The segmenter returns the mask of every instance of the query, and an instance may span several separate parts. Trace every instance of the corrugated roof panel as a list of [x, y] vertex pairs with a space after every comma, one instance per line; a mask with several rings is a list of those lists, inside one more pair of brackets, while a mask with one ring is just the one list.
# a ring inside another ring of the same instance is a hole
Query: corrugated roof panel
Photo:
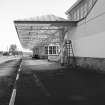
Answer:
[[84, 0], [78, 0], [66, 11], [66, 15], [67, 14], [74, 8], [81, 2]]
[[[54, 35], [59, 33], [60, 36], [60, 32], [59, 31], [66, 26], [70, 25], [70, 23], [73, 23], [63, 18], [53, 15], [45, 15], [43, 16], [39, 16], [32, 18], [24, 19], [20, 20], [16, 20], [14, 23], [16, 28], [16, 30], [18, 34], [19, 40], [20, 38], [21, 45], [25, 48], [31, 49], [32, 48], [35, 46], [42, 45], [50, 43], [53, 38], [57, 40], [55, 41], [61, 41], [55, 38], [58, 38]], [[41, 22], [45, 22], [44, 24], [40, 24]], [[53, 23], [54, 21], [54, 25]], [[25, 21], [27, 22], [24, 22]], [[40, 37], [37, 37], [38, 36]]]
[[66, 19], [53, 15], [46, 15], [42, 16], [38, 16], [26, 19], [19, 19], [19, 21], [68, 21]]

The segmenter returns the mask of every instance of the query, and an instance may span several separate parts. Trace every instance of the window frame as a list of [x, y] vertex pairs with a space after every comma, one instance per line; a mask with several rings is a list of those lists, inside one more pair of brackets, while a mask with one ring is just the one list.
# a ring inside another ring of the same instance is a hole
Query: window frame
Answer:
[[48, 55], [58, 55], [59, 46], [57, 45], [49, 45], [51, 46], [47, 46], [49, 47], [48, 50]]

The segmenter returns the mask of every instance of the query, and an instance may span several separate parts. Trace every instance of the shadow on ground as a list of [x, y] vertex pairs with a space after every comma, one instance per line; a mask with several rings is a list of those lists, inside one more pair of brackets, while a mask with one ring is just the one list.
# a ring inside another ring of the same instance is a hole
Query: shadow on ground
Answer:
[[[40, 66], [38, 69], [37, 67], [35, 68], [31, 66], [32, 67], [24, 66], [23, 66], [19, 82], [18, 81], [18, 85], [16, 103], [15, 105], [20, 105], [21, 102], [21, 105], [25, 104], [26, 105], [49, 105], [100, 105], [98, 104], [103, 105], [105, 104], [105, 75], [103, 72], [99, 72], [86, 68], [77, 67], [73, 68], [69, 66], [68, 68], [67, 66], [54, 69], [55, 70], [50, 69], [46, 69], [44, 68], [40, 70]], [[49, 94], [47, 97], [46, 94], [49, 93]]]

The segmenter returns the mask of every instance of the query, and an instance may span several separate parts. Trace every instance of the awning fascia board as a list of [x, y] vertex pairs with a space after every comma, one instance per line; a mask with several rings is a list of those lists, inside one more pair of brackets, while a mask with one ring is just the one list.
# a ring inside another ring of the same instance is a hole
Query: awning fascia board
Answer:
[[72, 21], [14, 21], [14, 24], [52, 24], [53, 26], [53, 24], [57, 25], [61, 24], [59, 25], [63, 24], [61, 25], [67, 25], [65, 26], [70, 25], [74, 25], [78, 22]]

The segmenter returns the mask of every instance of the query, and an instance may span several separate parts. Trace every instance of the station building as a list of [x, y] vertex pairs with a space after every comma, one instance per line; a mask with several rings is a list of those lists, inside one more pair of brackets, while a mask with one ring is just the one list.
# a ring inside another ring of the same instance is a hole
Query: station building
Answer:
[[[21, 43], [24, 48], [35, 49], [41, 48], [37, 52], [41, 54], [45, 57], [51, 60], [55, 60], [55, 58], [57, 58], [56, 61], [60, 60], [64, 62], [67, 61], [63, 59], [68, 58], [64, 56], [66, 56], [67, 55], [63, 53], [64, 47], [65, 42], [69, 40], [70, 41], [72, 42], [73, 52], [75, 57], [76, 63], [76, 64], [84, 67], [88, 67], [96, 69], [100, 69], [104, 70], [105, 68], [105, 59], [104, 61], [105, 55], [105, 9], [105, 0], [77, 0], [77, 2], [65, 12], [68, 18], [67, 20], [53, 15], [43, 17], [43, 16], [39, 18], [37, 17], [36, 16], [35, 20], [23, 20], [19, 21], [19, 20], [14, 21], [17, 32]], [[38, 45], [37, 43], [37, 47], [35, 46], [36, 41], [38, 43], [38, 39], [32, 41], [34, 39], [33, 36], [37, 37], [36, 36], [36, 31], [32, 32], [34, 31], [28, 32], [24, 30], [32, 30], [36, 28], [39, 26], [42, 26], [38, 28], [41, 28], [39, 33], [41, 34], [43, 30], [44, 30], [42, 37], [43, 35], [43, 37], [50, 34], [50, 37], [47, 37], [46, 41], [45, 42]], [[44, 23], [44, 28], [47, 28], [45, 29], [42, 28], [43, 24], [41, 23]], [[31, 43], [29, 40], [30, 39], [29, 36], [32, 36], [31, 39]], [[38, 50], [33, 50], [33, 52], [34, 52]], [[27, 23], [30, 23], [30, 25], [28, 24], [27, 26]], [[37, 27], [32, 27], [36, 25]], [[50, 28], [47, 26], [51, 26]], [[61, 57], [60, 55], [59, 53], [61, 53]], [[41, 25], [39, 24], [40, 22], [41, 24]], [[48, 24], [49, 22], [50, 24], [50, 25]], [[22, 33], [21, 31], [22, 28]], [[46, 23], [46, 27], [45, 25]]]
[[67, 16], [68, 16], [69, 21], [76, 21], [76, 26], [70, 27], [68, 28], [68, 32], [65, 37], [65, 39], [71, 39], [73, 44], [74, 54], [75, 55], [77, 59], [77, 63], [80, 65], [96, 68], [94, 69], [105, 69], [105, 60], [104, 62], [105, 54], [105, 0], [78, 0], [73, 6], [66, 11]]

